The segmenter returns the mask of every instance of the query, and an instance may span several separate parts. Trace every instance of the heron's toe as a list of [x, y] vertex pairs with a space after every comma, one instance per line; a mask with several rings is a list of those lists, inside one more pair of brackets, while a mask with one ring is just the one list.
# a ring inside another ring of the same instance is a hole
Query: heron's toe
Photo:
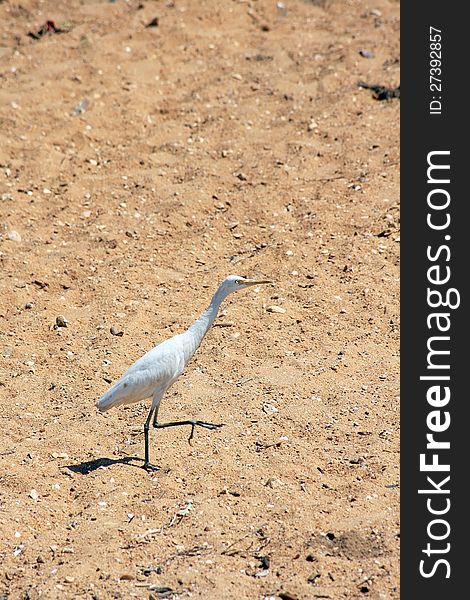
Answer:
[[152, 472], [159, 471], [160, 469], [160, 467], [152, 464], [153, 463], [147, 462], [143, 464], [142, 468], [146, 470], [148, 472]]

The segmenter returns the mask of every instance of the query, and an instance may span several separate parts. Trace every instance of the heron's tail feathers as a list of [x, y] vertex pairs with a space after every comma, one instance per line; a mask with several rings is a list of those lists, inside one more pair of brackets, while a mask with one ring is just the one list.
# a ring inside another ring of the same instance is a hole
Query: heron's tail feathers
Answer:
[[118, 406], [126, 402], [128, 395], [126, 390], [127, 386], [124, 382], [118, 381], [96, 402], [96, 406], [100, 412], [105, 412], [109, 410], [114, 407]]

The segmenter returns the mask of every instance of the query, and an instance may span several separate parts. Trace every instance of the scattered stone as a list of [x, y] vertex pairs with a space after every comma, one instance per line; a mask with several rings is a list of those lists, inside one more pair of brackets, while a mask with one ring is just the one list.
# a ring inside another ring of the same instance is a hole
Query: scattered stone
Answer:
[[370, 59], [375, 57], [375, 54], [372, 52], [364, 49], [360, 49], [359, 52], [360, 56], [364, 57], [365, 58]]
[[110, 332], [113, 336], [123, 336], [123, 331], [121, 331], [115, 327], [111, 325]]
[[299, 600], [299, 596], [296, 594], [290, 591], [283, 591], [279, 593], [279, 598], [282, 600]]
[[21, 236], [17, 231], [13, 230], [12, 230], [8, 232], [7, 236], [10, 241], [19, 242], [23, 241], [22, 240]]
[[64, 452], [54, 452], [50, 455], [55, 459], [61, 459], [68, 460], [69, 458], [68, 454]]
[[286, 309], [282, 307], [275, 305], [271, 305], [266, 308], [266, 311], [272, 313], [277, 313], [281, 314], [286, 313]]
[[263, 412], [265, 412], [267, 414], [273, 414], [278, 412], [278, 410], [274, 405], [269, 403], [265, 403], [264, 405], [263, 403]]
[[145, 26], [147, 28], [153, 28], [158, 27], [159, 23], [159, 21], [158, 17], [155, 17], [149, 21]]
[[308, 582], [309, 583], [314, 585], [316, 582], [321, 576], [321, 574], [319, 573], [315, 573], [310, 576], [309, 576], [307, 580]]
[[263, 451], [270, 448], [278, 448], [280, 447], [282, 442], [280, 441], [274, 443], [270, 443], [261, 441], [257, 441], [256, 444], [256, 451], [259, 452]]
[[66, 318], [62, 315], [58, 315], [56, 318], [56, 325], [58, 328], [67, 327], [68, 320], [67, 322]]
[[222, 322], [214, 323], [213, 326], [216, 327], [232, 327], [236, 324], [232, 321], [220, 321]]
[[157, 596], [158, 594], [160, 598], [168, 598], [170, 593], [171, 595], [173, 592], [172, 588], [166, 586], [152, 585], [148, 587], [148, 589], [157, 593]]
[[135, 579], [134, 575], [130, 573], [124, 573], [119, 576], [119, 580], [122, 581], [131, 581]]
[[36, 489], [32, 489], [29, 494], [29, 495], [34, 501], [38, 501], [39, 499], [39, 494]]
[[272, 489], [278, 488], [285, 485], [282, 481], [276, 478], [272, 477], [273, 478], [269, 478], [264, 485], [267, 487], [269, 487]]
[[193, 507], [192, 501], [190, 499], [187, 504], [176, 513], [178, 515], [176, 516], [182, 517], [187, 516], [192, 509]]
[[157, 566], [151, 566], [143, 567], [142, 570], [142, 574], [147, 577], [151, 575], [153, 573], [157, 573], [155, 574], [160, 575], [162, 573], [162, 569], [160, 565], [155, 565]]
[[276, 6], [277, 10], [280, 15], [285, 16], [287, 15], [287, 10], [285, 5], [284, 2], [278, 1], [276, 4]]
[[373, 93], [373, 97], [377, 100], [390, 100], [393, 98], [400, 98], [400, 86], [395, 88], [391, 88], [379, 85], [373, 84], [368, 84], [362, 81], [358, 82], [358, 86], [365, 89], [370, 89]]
[[55, 25], [54, 21], [48, 19], [40, 28], [38, 31], [34, 32], [29, 31], [27, 35], [35, 40], [39, 40], [42, 37], [47, 34], [59, 34], [68, 32], [70, 30], [66, 28], [60, 28]]
[[315, 562], [317, 559], [314, 555], [310, 554], [309, 553], [306, 557], [306, 561], [309, 562]]
[[75, 579], [73, 576], [65, 576], [64, 580], [66, 584], [67, 583], [72, 583], [76, 580]]
[[33, 307], [33, 303], [29, 302], [26, 303], [24, 308], [27, 309], [32, 309]]

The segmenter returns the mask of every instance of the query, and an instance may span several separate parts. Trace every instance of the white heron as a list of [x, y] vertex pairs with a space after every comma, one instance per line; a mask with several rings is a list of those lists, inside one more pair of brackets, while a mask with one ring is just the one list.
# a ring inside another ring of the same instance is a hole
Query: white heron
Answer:
[[186, 331], [160, 343], [135, 362], [122, 376], [96, 403], [97, 408], [103, 412], [120, 405], [133, 403], [152, 397], [152, 404], [144, 426], [145, 456], [143, 467], [148, 470], [159, 469], [149, 462], [149, 429], [152, 418], [154, 428], [164, 428], [185, 425], [191, 425], [190, 442], [196, 426], [214, 430], [224, 425], [195, 420], [187, 420], [165, 423], [158, 423], [158, 412], [161, 400], [166, 391], [178, 378], [200, 345], [204, 337], [214, 322], [222, 302], [230, 293], [255, 285], [270, 283], [266, 280], [248, 279], [241, 276], [232, 275], [224, 279], [215, 293], [208, 307], [202, 314]]

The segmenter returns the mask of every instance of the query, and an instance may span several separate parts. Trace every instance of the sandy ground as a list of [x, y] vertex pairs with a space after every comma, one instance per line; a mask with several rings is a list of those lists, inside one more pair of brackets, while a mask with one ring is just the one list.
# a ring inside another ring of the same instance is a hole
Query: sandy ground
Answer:
[[[399, 86], [399, 3], [385, 0], [287, 1], [284, 9], [271, 0], [190, 1], [0, 0], [0, 599], [205, 598], [222, 599], [399, 598], [399, 316], [399, 98], [380, 102], [357, 82]], [[204, 310], [219, 282], [230, 273], [270, 278], [275, 283], [231, 295], [194, 359], [161, 403], [161, 420], [197, 418], [226, 424], [218, 431], [197, 430], [191, 446], [188, 427], [152, 432], [151, 457], [162, 469], [150, 474], [142, 469], [144, 423], [149, 401], [99, 414], [94, 403], [134, 360], [160, 341], [185, 329]], [[37, 33], [48, 18], [63, 32]], [[56, 326], [62, 315], [67, 326]]]

